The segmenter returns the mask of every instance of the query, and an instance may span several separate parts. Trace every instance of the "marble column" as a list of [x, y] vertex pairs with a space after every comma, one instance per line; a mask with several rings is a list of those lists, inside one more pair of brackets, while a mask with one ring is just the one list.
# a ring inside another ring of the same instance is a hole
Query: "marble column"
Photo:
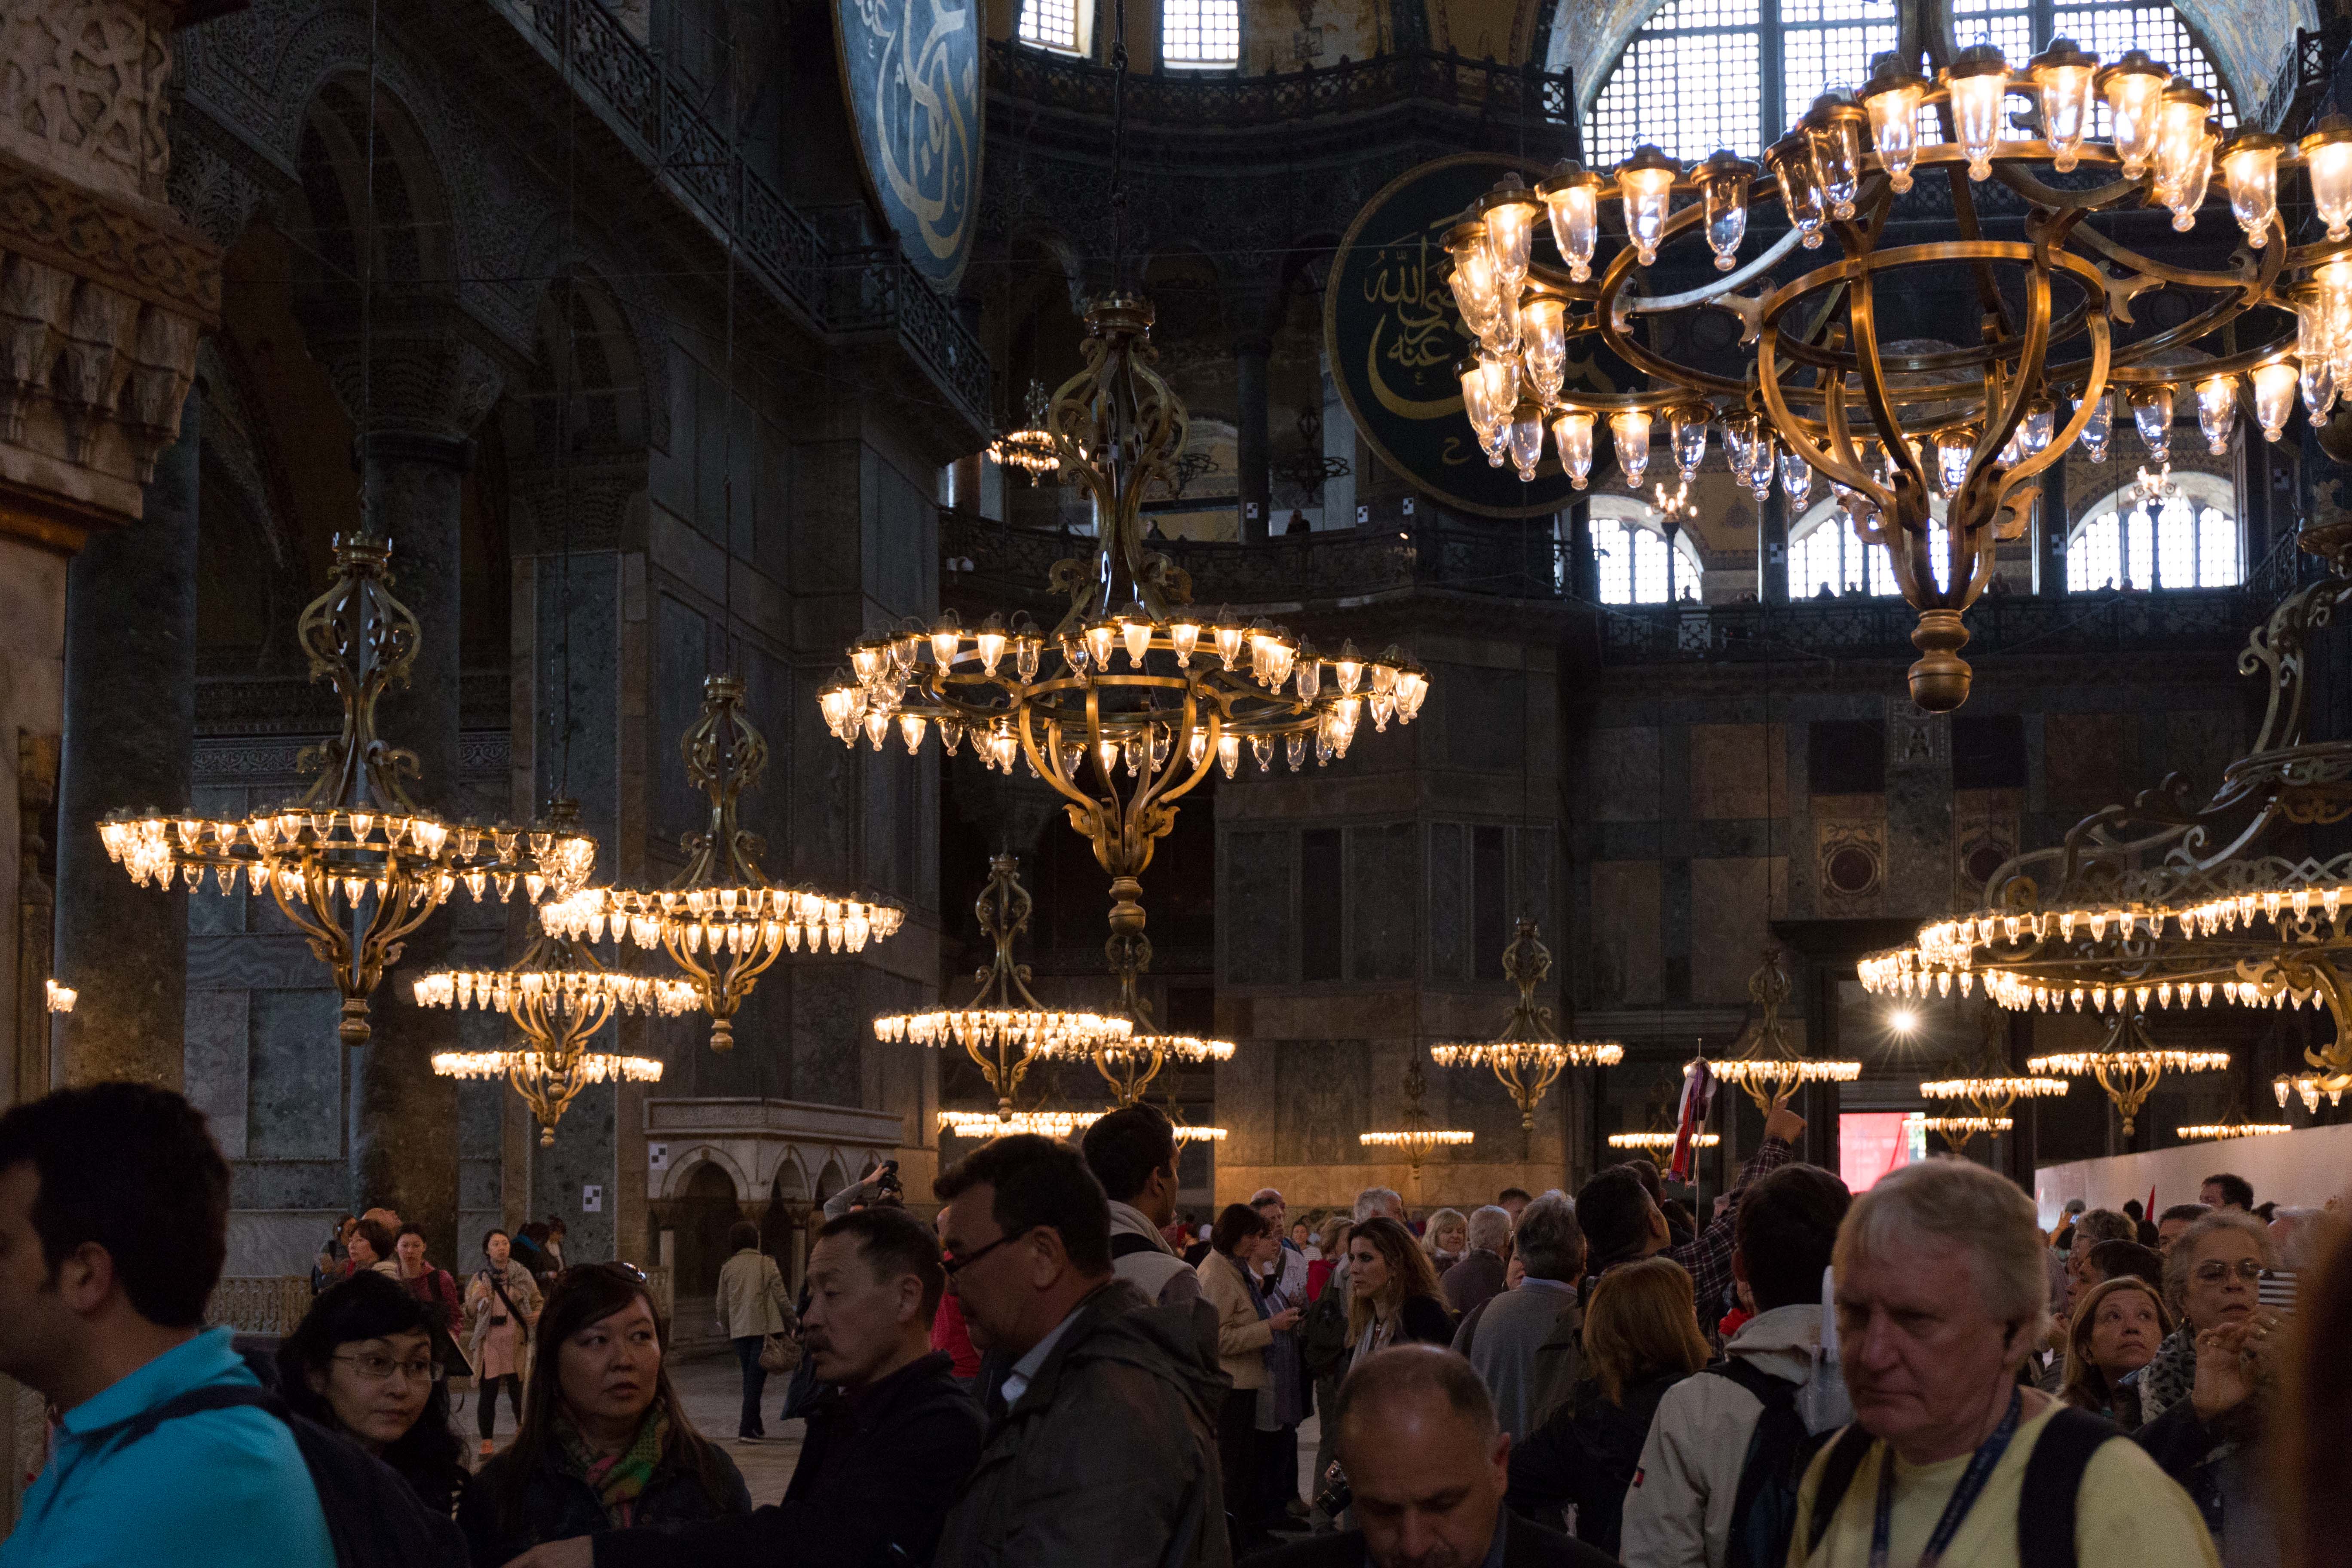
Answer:
[[2067, 497], [2067, 457], [2063, 453], [2041, 477], [2041, 499], [2037, 504], [2034, 534], [2037, 552], [2034, 578], [2036, 592], [2044, 596], [2063, 596], [2066, 592], [2066, 572], [2071, 511]]
[[1786, 603], [1790, 598], [1789, 559], [1789, 508], [1785, 493], [1777, 488], [1763, 500], [1759, 523], [1759, 598], [1765, 603]]
[[52, 1072], [58, 1086], [121, 1078], [177, 1089], [182, 1087], [187, 953], [187, 892], [139, 886], [104, 854], [96, 825], [115, 807], [184, 809], [192, 798], [201, 392], [191, 388], [183, 409], [177, 440], [163, 452], [144, 492], [142, 520], [95, 534], [70, 565], [68, 577], [63, 742], [59, 782], [55, 973], [80, 994], [74, 1012], [62, 1016]]
[[[394, 686], [378, 705], [378, 731], [388, 742], [416, 753], [419, 776], [408, 786], [416, 804], [452, 821], [462, 817], [459, 786], [460, 524], [461, 486], [472, 443], [451, 435], [379, 431], [361, 444], [372, 527], [391, 540], [394, 594], [416, 616], [422, 636], [406, 689]], [[459, 1018], [455, 1010], [418, 1008], [409, 989], [416, 977], [450, 962], [455, 913], [446, 906], [415, 931], [372, 999], [373, 1034], [352, 1063], [351, 1200], [354, 1208], [381, 1205], [425, 1226], [432, 1257], [457, 1258], [457, 1104], [456, 1081], [432, 1073], [432, 1055], [459, 1048]]]
[[1255, 335], [1237, 341], [1234, 347], [1236, 384], [1236, 457], [1242, 537], [1244, 542], [1262, 542], [1270, 536], [1269, 410], [1267, 381], [1270, 341]]

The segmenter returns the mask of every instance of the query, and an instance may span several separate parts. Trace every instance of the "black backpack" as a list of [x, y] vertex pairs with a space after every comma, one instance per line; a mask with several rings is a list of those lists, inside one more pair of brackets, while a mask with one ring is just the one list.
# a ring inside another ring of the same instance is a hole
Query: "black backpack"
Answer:
[[[2114, 1425], [2080, 1408], [2061, 1407], [2043, 1427], [2029, 1458], [2019, 1500], [2016, 1531], [2021, 1568], [2077, 1568], [2076, 1532], [2077, 1499], [2087, 1466], [2101, 1445], [2125, 1436]], [[1843, 1499], [1875, 1439], [1857, 1425], [1842, 1429], [1832, 1444], [1811, 1514], [1804, 1558], [1817, 1550]]]
[[81, 1435], [100, 1448], [148, 1438], [165, 1421], [216, 1410], [253, 1406], [266, 1411], [290, 1427], [321, 1506], [339, 1568], [467, 1568], [468, 1552], [456, 1521], [429, 1509], [395, 1471], [341, 1436], [292, 1411], [277, 1394], [258, 1386], [223, 1385], [200, 1387], [135, 1415]]
[[1296, 1332], [1301, 1361], [1309, 1376], [1318, 1378], [1344, 1371], [1349, 1349], [1347, 1340], [1349, 1316], [1346, 1291], [1336, 1279], [1327, 1284], [1322, 1293], [1304, 1310]]
[[1797, 1515], [1798, 1492], [1812, 1458], [1835, 1433], [1810, 1433], [1794, 1406], [1799, 1384], [1760, 1370], [1745, 1357], [1732, 1356], [1709, 1364], [1704, 1372], [1728, 1379], [1756, 1397], [1762, 1406], [1743, 1458], [1731, 1521], [1727, 1568], [1781, 1568], [1787, 1562]]

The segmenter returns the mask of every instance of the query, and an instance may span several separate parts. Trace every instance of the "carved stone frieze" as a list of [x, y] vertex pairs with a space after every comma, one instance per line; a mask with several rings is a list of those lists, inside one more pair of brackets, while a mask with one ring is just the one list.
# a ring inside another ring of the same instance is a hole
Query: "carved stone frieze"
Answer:
[[38, 163], [91, 190], [151, 203], [162, 202], [170, 154], [166, 132], [173, 16], [169, 6], [122, 0], [0, 0], [0, 149]]

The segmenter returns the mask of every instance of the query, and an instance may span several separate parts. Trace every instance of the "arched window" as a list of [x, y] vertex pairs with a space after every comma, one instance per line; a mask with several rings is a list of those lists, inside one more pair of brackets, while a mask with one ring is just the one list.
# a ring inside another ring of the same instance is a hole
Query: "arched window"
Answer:
[[1090, 15], [1091, 5], [1082, 9], [1076, 0], [1021, 0], [1017, 35], [1022, 42], [1056, 52], [1084, 54], [1087, 49], [1087, 40], [1083, 29], [1083, 15]]
[[[1899, 593], [1887, 547], [1864, 542], [1832, 498], [1814, 503], [1791, 529], [1789, 559], [1789, 593], [1791, 599], [1832, 597], [1852, 593], [1890, 597]], [[1929, 542], [1931, 569], [1939, 585], [1946, 581], [1944, 501], [1932, 499]]]
[[1164, 65], [1182, 68], [1221, 68], [1236, 67], [1240, 59], [1238, 0], [1161, 0], [1160, 57]]
[[1677, 531], [1670, 543], [1648, 507], [1629, 498], [1599, 495], [1589, 502], [1588, 524], [1596, 566], [1600, 601], [1613, 605], [1658, 604], [1698, 598], [1703, 565], [1688, 536]]
[[[1874, 56], [1896, 47], [1895, 0], [1667, 0], [1633, 37], [1600, 85], [1586, 121], [1588, 155], [1597, 168], [1613, 165], [1645, 140], [1688, 162], [1725, 145], [1752, 158], [1788, 130], [1822, 90], [1863, 84]], [[1986, 39], [2001, 46], [2014, 68], [2062, 35], [2112, 60], [2139, 47], [2217, 98], [2224, 125], [2235, 124], [2234, 109], [2209, 57], [2177, 12], [2166, 5], [2137, 0], [1952, 0], [1957, 46]], [[1930, 114], [1921, 121], [1924, 141], [1940, 137]], [[2100, 104], [2095, 134], [2107, 135], [2106, 110]]]
[[2070, 535], [2067, 551], [2067, 591], [2074, 593], [2126, 588], [2229, 587], [2243, 580], [2242, 553], [2231, 486], [2214, 475], [2190, 472], [2173, 474], [2170, 492], [2153, 506], [2133, 486], [2116, 491], [2095, 504]]

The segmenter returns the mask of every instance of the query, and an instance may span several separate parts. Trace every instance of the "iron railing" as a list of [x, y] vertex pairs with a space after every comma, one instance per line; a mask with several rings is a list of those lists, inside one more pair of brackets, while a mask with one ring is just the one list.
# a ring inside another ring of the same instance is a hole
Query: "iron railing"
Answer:
[[2252, 123], [2294, 138], [2307, 131], [2326, 99], [2335, 66], [2352, 44], [2352, 21], [2332, 19], [2319, 30], [2296, 28], [2294, 47]]
[[[1224, 130], [1291, 124], [1307, 118], [1353, 113], [1406, 103], [1432, 103], [1497, 119], [1539, 121], [1573, 126], [1573, 92], [1570, 75], [1444, 52], [1417, 50], [1255, 77], [1185, 73], [1130, 74], [1125, 88], [1129, 120], [1148, 124]], [[1113, 69], [1007, 40], [991, 40], [988, 85], [991, 92], [1054, 110], [1107, 117], [1111, 113]]]
[[663, 63], [601, 0], [494, 0], [521, 31], [536, 41], [673, 191], [733, 242], [746, 270], [821, 331], [887, 331], [895, 333], [975, 420], [987, 423], [992, 381], [983, 345], [895, 247], [829, 251], [815, 226], [742, 157], [735, 141], [697, 105]]

